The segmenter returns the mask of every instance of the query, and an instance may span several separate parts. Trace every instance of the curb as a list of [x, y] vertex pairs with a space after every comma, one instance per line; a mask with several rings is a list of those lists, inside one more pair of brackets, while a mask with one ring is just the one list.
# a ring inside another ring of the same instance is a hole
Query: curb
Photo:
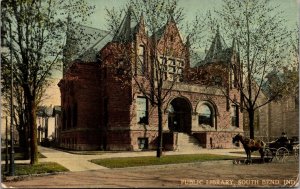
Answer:
[[171, 164], [155, 165], [139, 166], [128, 167], [120, 168], [108, 168], [111, 169], [116, 169], [114, 170], [121, 169], [128, 169], [145, 168], [163, 168], [169, 166], [171, 167], [174, 166], [190, 165], [197, 164], [209, 165], [214, 164], [225, 165], [229, 165], [233, 164], [233, 160], [213, 160], [211, 161], [203, 161], [184, 163]]
[[65, 174], [66, 173], [71, 171], [67, 171], [65, 172], [57, 172], [49, 173], [33, 174], [27, 175], [11, 176], [7, 176], [3, 177], [3, 181], [6, 182], [11, 182], [20, 181], [30, 177], [39, 177], [53, 175]]

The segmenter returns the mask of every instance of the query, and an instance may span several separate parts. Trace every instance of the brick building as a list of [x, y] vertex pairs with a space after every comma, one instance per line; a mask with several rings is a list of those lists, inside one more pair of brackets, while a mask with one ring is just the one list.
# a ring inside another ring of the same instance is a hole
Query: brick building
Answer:
[[[227, 99], [226, 94], [239, 101], [239, 94], [234, 84], [237, 78], [232, 70], [238, 66], [237, 59], [234, 50], [234, 46], [228, 49], [218, 31], [204, 60], [192, 68], [190, 65], [189, 42], [184, 43], [174, 20], [170, 17], [165, 25], [151, 36], [147, 34], [143, 17], [137, 22], [133, 20], [130, 8], [123, 20], [117, 33], [113, 36], [106, 32], [98, 32], [93, 43], [87, 44], [88, 48], [77, 57], [73, 57], [70, 65], [59, 84], [61, 93], [62, 123], [59, 129], [59, 142], [61, 147], [79, 150], [94, 150], [98, 149], [111, 150], [133, 150], [156, 149], [158, 130], [158, 117], [157, 110], [143, 94], [137, 84], [143, 80], [147, 83], [147, 72], [155, 70], [152, 57], [156, 53], [159, 60], [155, 60], [166, 68], [163, 72], [164, 92], [171, 90], [163, 106], [163, 145], [166, 150], [181, 150], [189, 145], [207, 148], [233, 148], [232, 139], [233, 135], [243, 132], [243, 117], [238, 106]], [[126, 72], [133, 73], [134, 77]]]

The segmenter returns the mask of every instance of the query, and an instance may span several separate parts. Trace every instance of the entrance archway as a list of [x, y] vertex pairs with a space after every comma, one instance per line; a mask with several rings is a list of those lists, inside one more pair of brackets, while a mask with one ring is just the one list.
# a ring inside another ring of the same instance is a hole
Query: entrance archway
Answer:
[[169, 114], [168, 115], [168, 126], [170, 131], [177, 132], [183, 132], [187, 133], [191, 132], [191, 108], [190, 104], [186, 99], [178, 97], [178, 98], [173, 99], [170, 103], [168, 109]]

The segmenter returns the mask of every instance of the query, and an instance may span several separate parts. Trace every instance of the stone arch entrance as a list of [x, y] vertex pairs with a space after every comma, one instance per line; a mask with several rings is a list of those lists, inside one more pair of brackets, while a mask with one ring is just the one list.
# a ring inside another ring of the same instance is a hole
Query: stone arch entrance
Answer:
[[190, 133], [191, 131], [191, 106], [188, 100], [184, 98], [181, 97], [177, 97], [170, 102], [168, 108], [168, 126], [170, 131], [177, 132], [181, 132]]

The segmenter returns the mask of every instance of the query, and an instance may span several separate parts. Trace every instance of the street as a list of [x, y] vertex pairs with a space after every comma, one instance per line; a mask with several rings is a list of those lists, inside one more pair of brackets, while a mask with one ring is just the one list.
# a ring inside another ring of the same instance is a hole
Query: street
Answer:
[[112, 187], [193, 187], [214, 187], [218, 186], [231, 187], [264, 187], [295, 186], [298, 181], [299, 165], [296, 160], [291, 158], [285, 162], [274, 162], [262, 164], [242, 165], [235, 165], [230, 161], [222, 161], [197, 163], [155, 166], [138, 167], [117, 169], [103, 169], [86, 171], [70, 172], [62, 174], [34, 177], [28, 177], [23, 180], [15, 182], [8, 182], [4, 183], [7, 187], [28, 188], [89, 188]]

